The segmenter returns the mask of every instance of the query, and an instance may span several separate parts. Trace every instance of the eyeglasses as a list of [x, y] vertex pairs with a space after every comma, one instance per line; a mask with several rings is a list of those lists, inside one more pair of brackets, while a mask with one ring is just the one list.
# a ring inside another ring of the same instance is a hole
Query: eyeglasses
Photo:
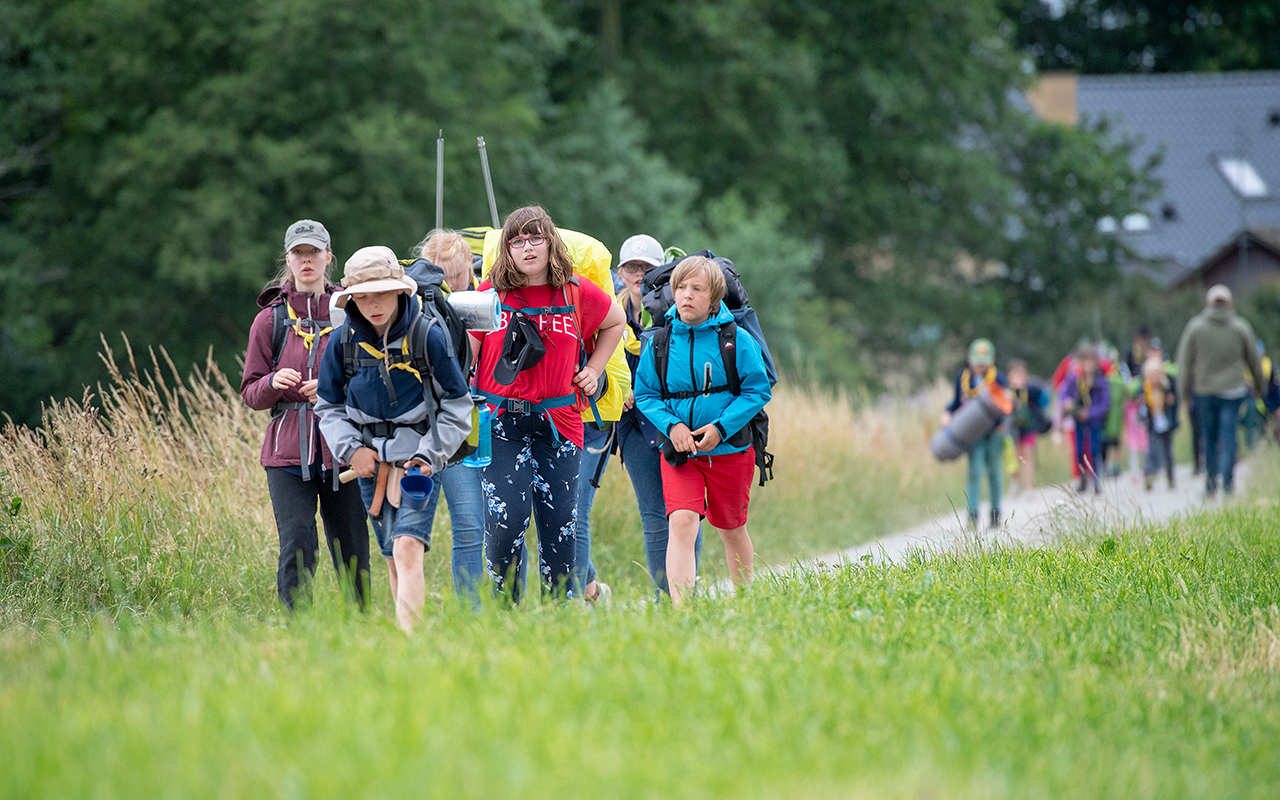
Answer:
[[619, 270], [624, 272], [639, 273], [643, 273], [653, 268], [652, 265], [638, 261], [629, 261], [619, 266]]
[[547, 240], [545, 236], [539, 235], [532, 235], [530, 236], [521, 236], [513, 238], [509, 240], [509, 247], [516, 250], [523, 249], [526, 244], [535, 247], [543, 245]]

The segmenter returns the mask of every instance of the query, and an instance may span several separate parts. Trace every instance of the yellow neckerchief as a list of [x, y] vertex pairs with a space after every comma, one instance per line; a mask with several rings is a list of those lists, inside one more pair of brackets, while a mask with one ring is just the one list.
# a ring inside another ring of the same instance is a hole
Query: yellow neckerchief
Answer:
[[1159, 386], [1154, 385], [1150, 380], [1143, 380], [1143, 387], [1144, 395], [1148, 407], [1153, 414], [1160, 414], [1164, 412], [1165, 404], [1165, 392], [1162, 380]]
[[1078, 390], [1081, 409], [1087, 411], [1091, 405], [1091, 391], [1093, 384], [1093, 379], [1088, 379], [1087, 383], [1085, 375], [1082, 369], [1078, 379]]
[[[1270, 382], [1272, 368], [1272, 363], [1269, 356], [1261, 356], [1262, 376], [1262, 381], [1264, 385]], [[1244, 373], [1247, 382], [1251, 382], [1253, 378], [1250, 371], [1246, 366]]]
[[[360, 347], [373, 357], [383, 361], [386, 369], [400, 369], [411, 372], [422, 384], [423, 380], [419, 371], [406, 362], [390, 363], [389, 358], [390, 349], [387, 343], [385, 332], [383, 338], [383, 345], [384, 351], [380, 351], [368, 343], [364, 342], [358, 342]], [[402, 353], [405, 352], [405, 337], [402, 337], [398, 345]]]
[[290, 304], [286, 300], [286, 305], [289, 317], [292, 322], [291, 327], [297, 335], [303, 339], [304, 347], [306, 350], [310, 351], [316, 338], [327, 334], [333, 331], [333, 327], [331, 325], [322, 329], [308, 333], [302, 331], [299, 318]]
[[982, 380], [977, 387], [971, 387], [971, 380], [972, 376], [969, 368], [967, 366], [962, 373], [961, 380], [962, 391], [967, 398], [973, 398], [979, 395], [983, 389], [993, 384], [996, 379], [996, 368], [994, 366], [989, 367]]

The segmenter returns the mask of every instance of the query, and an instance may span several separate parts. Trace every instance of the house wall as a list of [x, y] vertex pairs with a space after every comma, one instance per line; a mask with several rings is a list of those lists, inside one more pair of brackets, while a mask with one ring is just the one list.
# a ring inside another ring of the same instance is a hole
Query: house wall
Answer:
[[1201, 285], [1205, 289], [1220, 283], [1227, 285], [1236, 296], [1240, 297], [1262, 284], [1280, 281], [1280, 258], [1268, 250], [1257, 246], [1250, 246], [1247, 256], [1247, 266], [1242, 269], [1240, 264], [1238, 251], [1230, 251], [1215, 261], [1201, 272]]

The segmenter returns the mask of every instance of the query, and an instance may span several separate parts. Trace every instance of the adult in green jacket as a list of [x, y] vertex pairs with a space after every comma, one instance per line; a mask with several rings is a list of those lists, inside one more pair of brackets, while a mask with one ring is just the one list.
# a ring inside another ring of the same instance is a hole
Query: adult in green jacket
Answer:
[[1183, 332], [1177, 352], [1179, 396], [1191, 408], [1192, 421], [1200, 428], [1205, 457], [1207, 496], [1215, 496], [1220, 479], [1225, 494], [1232, 493], [1240, 405], [1250, 395], [1245, 373], [1251, 376], [1256, 396], [1262, 396], [1262, 367], [1257, 348], [1257, 338], [1249, 323], [1234, 313], [1232, 295], [1226, 286], [1219, 284], [1208, 289], [1205, 310], [1190, 320]]

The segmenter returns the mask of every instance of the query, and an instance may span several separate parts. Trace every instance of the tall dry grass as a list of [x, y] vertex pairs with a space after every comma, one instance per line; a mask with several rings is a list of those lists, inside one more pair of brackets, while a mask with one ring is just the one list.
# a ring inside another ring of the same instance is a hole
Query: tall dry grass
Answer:
[[103, 357], [112, 378], [96, 397], [87, 390], [81, 402], [66, 401], [47, 406], [39, 430], [8, 424], [0, 433], [3, 502], [13, 511], [3, 519], [5, 543], [0, 568], [3, 613], [27, 622], [45, 615], [62, 618], [95, 612], [255, 612], [270, 607], [275, 532], [257, 455], [266, 416], [248, 409], [212, 359], [184, 380], [163, 350], [149, 352], [142, 368], [126, 339], [123, 369], [104, 339]]

